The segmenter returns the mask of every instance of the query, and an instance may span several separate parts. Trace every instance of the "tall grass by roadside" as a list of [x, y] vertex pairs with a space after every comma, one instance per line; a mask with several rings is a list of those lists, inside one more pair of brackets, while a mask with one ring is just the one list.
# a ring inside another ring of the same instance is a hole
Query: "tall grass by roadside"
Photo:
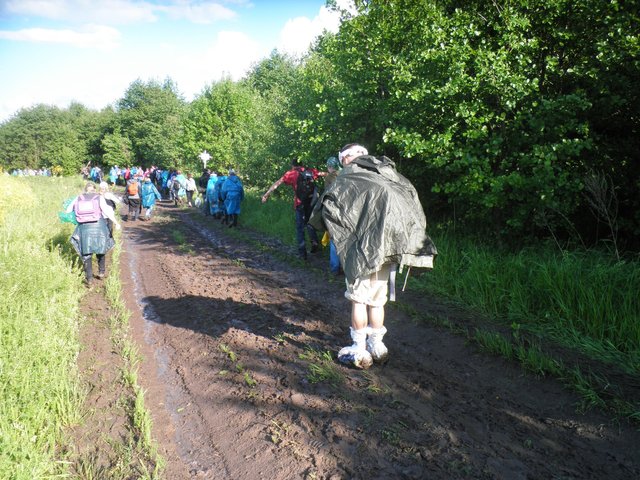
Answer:
[[0, 316], [0, 479], [18, 479], [50, 478], [64, 471], [64, 466], [56, 461], [56, 450], [62, 438], [63, 428], [79, 419], [81, 397], [76, 366], [76, 359], [80, 348], [78, 336], [78, 303], [83, 291], [78, 269], [74, 268], [69, 251], [64, 246], [73, 229], [73, 225], [60, 223], [57, 216], [63, 200], [77, 194], [81, 188], [80, 180], [56, 178], [17, 178], [1, 175], [0, 180]]
[[546, 248], [526, 249], [513, 253], [442, 234], [435, 239], [440, 253], [434, 270], [420, 278], [421, 287], [456, 300], [487, 315], [544, 335], [587, 353], [596, 358], [616, 363], [632, 374], [640, 371], [640, 263], [618, 261], [597, 251], [560, 252]]
[[261, 196], [265, 192], [247, 189], [245, 198], [242, 203], [242, 212], [240, 216], [240, 222], [245, 226], [257, 230], [277, 239], [288, 245], [296, 245], [295, 222], [295, 212], [293, 208], [293, 191], [288, 185], [282, 185], [278, 190], [283, 192], [271, 195], [268, 201], [264, 205], [261, 201]]

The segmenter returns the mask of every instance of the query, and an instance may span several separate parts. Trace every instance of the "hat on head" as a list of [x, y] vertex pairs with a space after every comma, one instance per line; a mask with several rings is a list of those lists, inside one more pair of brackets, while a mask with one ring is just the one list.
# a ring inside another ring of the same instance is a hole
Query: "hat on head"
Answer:
[[343, 147], [339, 153], [339, 159], [341, 163], [343, 163], [343, 159], [348, 156], [351, 157], [357, 157], [363, 155], [368, 155], [368, 152], [366, 148], [356, 143], [351, 143], [353, 144], [348, 144]]
[[326, 162], [326, 166], [329, 167], [333, 168], [337, 170], [340, 168], [340, 163], [336, 157], [332, 156], [333, 157], [329, 157]]

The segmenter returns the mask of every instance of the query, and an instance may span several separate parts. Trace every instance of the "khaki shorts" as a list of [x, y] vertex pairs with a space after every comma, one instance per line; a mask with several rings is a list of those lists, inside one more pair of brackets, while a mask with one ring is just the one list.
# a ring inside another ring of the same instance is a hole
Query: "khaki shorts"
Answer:
[[384, 264], [378, 272], [362, 277], [357, 278], [352, 285], [347, 279], [346, 283], [347, 289], [345, 292], [345, 297], [350, 300], [357, 303], [362, 303], [371, 306], [384, 306], [388, 299], [388, 284], [390, 272], [393, 264]]

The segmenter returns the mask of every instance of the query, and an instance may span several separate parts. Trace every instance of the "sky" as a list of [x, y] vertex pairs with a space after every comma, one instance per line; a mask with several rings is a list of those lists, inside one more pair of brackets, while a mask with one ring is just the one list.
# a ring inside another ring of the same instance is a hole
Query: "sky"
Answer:
[[0, 122], [4, 122], [19, 110], [41, 103], [66, 108], [74, 101], [98, 111], [122, 98], [130, 84], [139, 78], [144, 81], [172, 79], [185, 100], [190, 101], [208, 85], [225, 77], [239, 80], [254, 63], [268, 56], [274, 48], [295, 56], [304, 53], [312, 41], [325, 30], [337, 32], [339, 24], [338, 14], [325, 8], [325, 0], [0, 0]]

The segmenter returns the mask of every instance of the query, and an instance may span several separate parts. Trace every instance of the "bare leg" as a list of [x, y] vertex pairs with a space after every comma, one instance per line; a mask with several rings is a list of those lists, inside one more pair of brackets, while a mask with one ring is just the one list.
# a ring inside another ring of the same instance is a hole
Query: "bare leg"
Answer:
[[359, 330], [368, 326], [368, 309], [366, 304], [360, 303], [352, 302], [351, 325], [354, 330]]
[[382, 328], [384, 323], [384, 306], [368, 306], [368, 318], [370, 327], [376, 329]]

